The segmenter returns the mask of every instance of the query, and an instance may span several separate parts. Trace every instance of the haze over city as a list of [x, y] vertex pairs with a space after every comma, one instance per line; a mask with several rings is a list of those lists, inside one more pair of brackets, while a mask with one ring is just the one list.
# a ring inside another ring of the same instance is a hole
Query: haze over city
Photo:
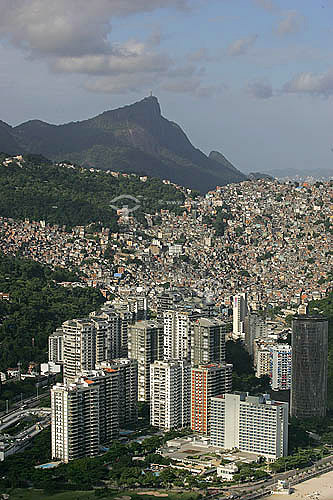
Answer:
[[74, 0], [16, 0], [2, 4], [0, 27], [0, 53], [1, 119], [12, 125], [36, 118], [53, 123], [62, 123], [87, 118], [108, 109], [113, 109], [140, 99], [152, 91], [160, 100], [163, 114], [181, 125], [195, 145], [207, 152], [213, 149], [221, 151], [243, 172], [262, 171], [277, 173], [282, 167], [310, 173], [317, 169], [330, 170], [333, 158], [331, 126], [333, 82], [333, 72], [331, 63], [333, 30], [331, 21], [333, 5], [329, 1], [237, 0], [232, 1], [210, 0], [100, 0], [93, 2]]

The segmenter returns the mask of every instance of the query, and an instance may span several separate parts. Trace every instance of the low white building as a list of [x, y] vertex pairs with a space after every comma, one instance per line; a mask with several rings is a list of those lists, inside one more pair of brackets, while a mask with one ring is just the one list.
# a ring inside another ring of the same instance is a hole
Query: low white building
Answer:
[[62, 365], [51, 361], [47, 362], [49, 363], [43, 363], [40, 365], [40, 369], [41, 375], [54, 374], [60, 374], [62, 370]]
[[211, 398], [211, 445], [227, 449], [237, 448], [238, 450], [263, 456], [271, 461], [288, 454], [288, 403], [274, 401], [270, 399], [269, 395], [251, 396], [247, 393], [232, 393]]
[[221, 465], [217, 467], [217, 476], [224, 480], [228, 481], [232, 481], [234, 479], [234, 475], [238, 472], [239, 468], [238, 467], [235, 463], [231, 463], [229, 464]]

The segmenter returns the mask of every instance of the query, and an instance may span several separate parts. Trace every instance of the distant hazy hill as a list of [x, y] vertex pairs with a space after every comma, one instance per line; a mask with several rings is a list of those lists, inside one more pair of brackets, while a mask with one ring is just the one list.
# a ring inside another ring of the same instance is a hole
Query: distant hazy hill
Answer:
[[175, 123], [168, 120], [161, 115], [160, 106], [156, 97], [151, 96], [131, 105], [105, 112], [93, 118], [79, 122], [73, 122], [62, 125], [53, 125], [37, 120], [32, 120], [15, 127], [11, 127], [0, 121], [0, 150], [10, 153], [26, 152], [43, 155], [54, 160], [69, 160], [87, 167], [92, 167], [142, 173], [161, 178], [166, 178], [172, 181], [204, 192], [219, 185], [246, 180], [246, 176], [239, 171], [220, 153], [213, 152], [208, 156], [193, 146], [181, 128]]

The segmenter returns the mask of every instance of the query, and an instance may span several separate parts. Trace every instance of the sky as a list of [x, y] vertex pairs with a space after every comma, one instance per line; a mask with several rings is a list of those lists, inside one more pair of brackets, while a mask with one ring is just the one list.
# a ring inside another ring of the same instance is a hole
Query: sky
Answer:
[[34, 0], [0, 0], [0, 119], [14, 126], [30, 119], [38, 119], [57, 124], [84, 119], [139, 100], [153, 92], [158, 98], [165, 117], [180, 124], [193, 144], [207, 153], [218, 149], [243, 172], [258, 171], [274, 172], [284, 168], [312, 171], [318, 168], [333, 169], [333, 0]]

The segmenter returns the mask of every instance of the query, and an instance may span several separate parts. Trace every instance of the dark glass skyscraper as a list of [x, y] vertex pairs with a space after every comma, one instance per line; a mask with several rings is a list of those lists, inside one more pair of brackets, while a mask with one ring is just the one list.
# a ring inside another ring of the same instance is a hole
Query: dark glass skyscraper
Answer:
[[291, 415], [299, 418], [322, 417], [326, 415], [327, 397], [328, 342], [328, 322], [326, 318], [322, 317], [313, 317], [300, 315], [294, 317], [292, 324], [292, 382], [290, 411]]

